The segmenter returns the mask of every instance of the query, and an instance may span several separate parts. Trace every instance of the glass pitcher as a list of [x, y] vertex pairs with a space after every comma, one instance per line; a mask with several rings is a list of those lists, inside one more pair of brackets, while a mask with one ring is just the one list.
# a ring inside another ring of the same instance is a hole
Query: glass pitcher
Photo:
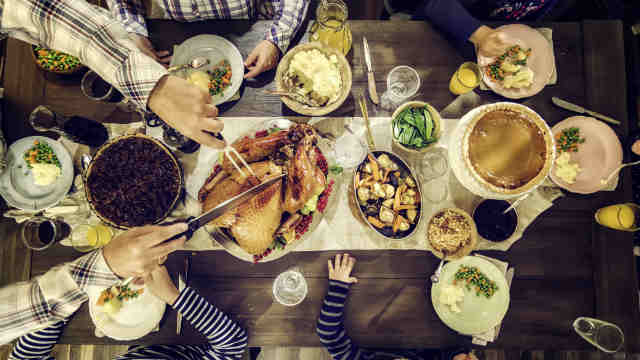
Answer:
[[352, 44], [352, 35], [349, 23], [347, 22], [348, 16], [348, 6], [341, 0], [322, 0], [318, 6], [316, 12], [316, 20], [311, 28], [311, 33], [310, 37], [311, 41], [318, 41], [323, 43], [328, 46], [340, 51], [345, 55], [350, 51]]

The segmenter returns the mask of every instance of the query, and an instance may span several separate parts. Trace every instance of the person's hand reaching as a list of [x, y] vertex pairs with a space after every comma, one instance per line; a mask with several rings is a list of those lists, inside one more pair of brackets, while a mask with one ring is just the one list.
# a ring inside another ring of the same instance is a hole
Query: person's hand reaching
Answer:
[[144, 277], [144, 282], [147, 288], [157, 297], [171, 306], [174, 304], [179, 295], [179, 292], [172, 280], [165, 266], [160, 266]]
[[221, 132], [224, 126], [222, 121], [216, 118], [219, 110], [211, 103], [212, 99], [208, 92], [193, 85], [186, 80], [172, 75], [166, 75], [159, 80], [148, 99], [148, 107], [169, 125], [184, 135], [203, 145], [215, 148], [224, 148], [225, 143], [215, 138], [213, 134]]
[[249, 69], [248, 73], [244, 75], [244, 79], [253, 78], [264, 72], [275, 68], [278, 62], [280, 53], [278, 47], [268, 40], [263, 40], [256, 46], [248, 56], [245, 62], [245, 66]]
[[486, 26], [482, 26], [473, 33], [469, 39], [475, 46], [480, 55], [488, 57], [494, 57], [499, 56], [505, 53], [509, 47], [514, 46], [509, 42], [508, 38], [504, 32], [496, 30]]
[[130, 33], [129, 37], [140, 50], [145, 54], [149, 56], [167, 68], [171, 60], [171, 57], [169, 51], [156, 51], [154, 47], [147, 37], [134, 33]]
[[338, 254], [335, 257], [335, 261], [333, 264], [330, 258], [328, 261], [329, 279], [351, 284], [352, 283], [357, 283], [358, 279], [350, 276], [356, 261], [356, 259], [345, 253], [344, 255]]
[[131, 229], [113, 238], [103, 249], [103, 255], [108, 265], [115, 274], [123, 278], [143, 276], [153, 271], [163, 262], [167, 255], [181, 248], [186, 240], [184, 236], [166, 243], [162, 242], [178, 234], [187, 230], [187, 223], [180, 223], [168, 226], [146, 226]]

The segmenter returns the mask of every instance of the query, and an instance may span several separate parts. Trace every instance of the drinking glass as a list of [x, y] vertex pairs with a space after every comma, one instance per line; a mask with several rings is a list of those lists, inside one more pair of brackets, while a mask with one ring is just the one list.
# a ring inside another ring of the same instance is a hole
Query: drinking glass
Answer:
[[21, 238], [26, 247], [32, 250], [39, 251], [45, 250], [55, 243], [55, 241], [59, 239], [61, 232], [61, 224], [53, 219], [41, 216], [37, 216], [28, 220], [22, 225], [21, 232]]
[[481, 71], [478, 65], [473, 62], [465, 62], [459, 67], [453, 75], [450, 81], [450, 91], [456, 95], [461, 95], [470, 92], [478, 86], [482, 77]]
[[614, 324], [597, 319], [586, 317], [578, 317], [573, 324], [574, 330], [584, 339], [599, 349], [607, 353], [615, 353], [621, 350], [624, 343], [624, 334], [620, 327]]
[[99, 147], [107, 141], [109, 136], [108, 131], [104, 125], [96, 121], [78, 116], [67, 117], [56, 113], [47, 107], [40, 105], [33, 110], [29, 117], [29, 123], [36, 131], [43, 132], [51, 131], [67, 138], [72, 141], [92, 147]]
[[333, 148], [333, 155], [337, 163], [344, 168], [350, 169], [355, 167], [361, 163], [367, 154], [367, 147], [359, 137], [348, 132], [346, 132], [334, 141]]
[[126, 98], [113, 86], [101, 78], [98, 74], [91, 70], [89, 70], [83, 77], [81, 81], [81, 89], [84, 95], [92, 100], [112, 103], [117, 104], [118, 109], [124, 112], [132, 112], [137, 111], [137, 107], [133, 102]]
[[422, 182], [422, 192], [427, 200], [433, 203], [439, 203], [445, 200], [448, 195], [448, 186], [446, 178], [442, 178], [449, 170], [448, 162], [446, 157], [441, 151], [430, 151], [425, 154], [419, 163], [420, 174]]
[[113, 234], [112, 230], [107, 226], [100, 224], [93, 225], [87, 224], [83, 224], [74, 228], [71, 237], [72, 246], [78, 251], [83, 252], [89, 252], [101, 248], [109, 243], [112, 238]]
[[273, 295], [277, 302], [286, 306], [294, 306], [300, 304], [306, 296], [308, 291], [307, 283], [303, 275], [298, 267], [294, 267], [278, 275], [273, 284]]
[[596, 211], [595, 215], [595, 219], [600, 225], [617, 230], [634, 232], [640, 229], [640, 206], [633, 203], [624, 203], [604, 207]]
[[408, 66], [402, 65], [394, 68], [390, 71], [387, 77], [387, 89], [383, 94], [381, 98], [381, 107], [386, 110], [394, 110], [405, 101], [415, 95], [419, 89], [421, 84], [420, 77], [416, 70]]

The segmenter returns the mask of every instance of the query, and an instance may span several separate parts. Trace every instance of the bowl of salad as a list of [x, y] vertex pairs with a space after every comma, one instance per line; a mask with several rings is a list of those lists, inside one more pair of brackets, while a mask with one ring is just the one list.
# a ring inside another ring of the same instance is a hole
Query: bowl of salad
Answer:
[[32, 53], [36, 65], [42, 70], [58, 74], [75, 74], [86, 68], [77, 57], [58, 51], [44, 48], [34, 45]]
[[403, 150], [409, 153], [424, 153], [439, 140], [442, 131], [440, 113], [429, 104], [421, 101], [409, 101], [398, 107], [392, 115], [391, 127], [393, 143]]

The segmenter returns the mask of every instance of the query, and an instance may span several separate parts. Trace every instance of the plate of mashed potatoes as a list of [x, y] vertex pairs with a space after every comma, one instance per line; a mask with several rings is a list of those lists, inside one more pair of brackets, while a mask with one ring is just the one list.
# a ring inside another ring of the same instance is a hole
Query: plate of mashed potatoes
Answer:
[[346, 99], [350, 92], [352, 83], [352, 75], [349, 63], [341, 52], [316, 42], [296, 46], [285, 55], [278, 66], [276, 74], [277, 91], [290, 93], [281, 97], [283, 102], [295, 112], [306, 115], [319, 116], [325, 115], [337, 109]]
[[66, 148], [58, 141], [42, 136], [32, 136], [18, 140], [9, 147], [6, 160], [7, 166], [0, 176], [0, 194], [10, 206], [24, 210], [37, 211], [53, 206], [66, 196], [74, 180], [74, 172], [72, 159]]

